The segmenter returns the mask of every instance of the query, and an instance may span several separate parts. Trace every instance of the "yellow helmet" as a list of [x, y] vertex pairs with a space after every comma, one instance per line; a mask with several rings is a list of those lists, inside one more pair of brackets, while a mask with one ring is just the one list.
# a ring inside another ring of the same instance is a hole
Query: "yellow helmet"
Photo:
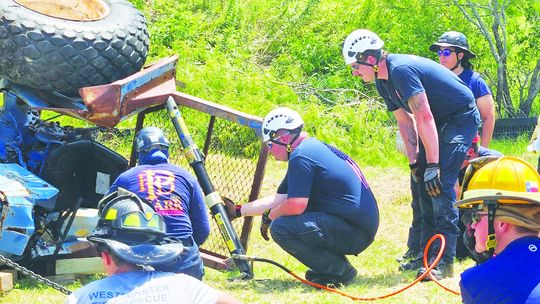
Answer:
[[536, 170], [530, 165], [521, 159], [509, 156], [504, 156], [486, 164], [478, 169], [472, 176], [464, 188], [463, 198], [455, 203], [455, 207], [466, 209], [472, 208], [487, 209], [488, 202], [498, 202], [495, 213], [497, 217], [506, 222], [538, 231], [540, 230], [540, 194], [539, 190], [540, 176]]
[[521, 205], [540, 204], [540, 194], [539, 190], [540, 176], [536, 170], [530, 165], [521, 159], [509, 156], [505, 156], [486, 164], [475, 172], [466, 185], [466, 190], [463, 194], [463, 199], [456, 202], [455, 206], [459, 208], [471, 208], [476, 205], [482, 204], [484, 200], [496, 200], [501, 204], [514, 204]]

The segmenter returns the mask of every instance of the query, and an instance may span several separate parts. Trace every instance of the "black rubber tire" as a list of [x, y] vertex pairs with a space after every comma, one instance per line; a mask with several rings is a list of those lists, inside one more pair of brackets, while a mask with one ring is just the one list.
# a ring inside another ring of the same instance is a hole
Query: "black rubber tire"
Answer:
[[126, 0], [102, 0], [109, 5], [109, 14], [100, 20], [83, 22], [66, 20], [45, 15], [22, 6], [12, 0], [0, 0], [0, 78], [4, 78], [16, 83], [48, 91], [56, 91], [71, 96], [78, 96], [77, 90], [82, 87], [109, 83], [128, 76], [140, 70], [144, 63], [148, 53], [149, 39], [144, 16]]

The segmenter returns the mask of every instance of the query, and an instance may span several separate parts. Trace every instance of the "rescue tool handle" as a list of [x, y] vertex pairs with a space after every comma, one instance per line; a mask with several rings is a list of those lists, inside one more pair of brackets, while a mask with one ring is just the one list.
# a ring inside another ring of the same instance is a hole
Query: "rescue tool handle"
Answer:
[[184, 149], [184, 154], [193, 170], [205, 195], [205, 202], [208, 208], [209, 208], [230, 253], [241, 272], [241, 279], [249, 279], [253, 277], [251, 266], [246, 260], [234, 258], [237, 255], [245, 255], [245, 252], [239, 239], [230, 221], [227, 216], [224, 204], [219, 193], [215, 189], [205, 168], [202, 154], [193, 140], [189, 132], [182, 116], [174, 99], [169, 96], [167, 100], [167, 110], [176, 132]]

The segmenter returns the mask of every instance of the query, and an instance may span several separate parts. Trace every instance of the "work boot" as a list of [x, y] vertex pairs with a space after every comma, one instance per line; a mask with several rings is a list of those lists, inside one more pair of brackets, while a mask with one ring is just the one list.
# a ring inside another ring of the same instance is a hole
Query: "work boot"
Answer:
[[305, 278], [310, 282], [322, 285], [327, 285], [325, 286], [331, 285], [335, 286], [346, 285], [350, 284], [353, 281], [357, 274], [357, 270], [352, 267], [347, 269], [343, 274], [339, 275], [320, 273], [310, 269], [306, 271]]
[[[440, 262], [435, 268], [431, 270], [431, 273], [433, 277], [437, 280], [441, 280], [441, 279], [449, 277], [453, 277], [454, 272], [453, 271], [453, 263], [448, 263]], [[418, 272], [416, 278], [420, 277], [422, 275], [426, 272], [426, 268], [422, 267], [421, 267]], [[428, 275], [421, 280], [425, 282], [432, 280], [430, 276]]]
[[416, 259], [419, 254], [419, 253], [410, 249], [408, 249], [406, 253], [402, 256], [396, 259], [397, 262], [402, 262], [411, 261], [415, 259]]
[[418, 257], [408, 262], [401, 263], [399, 267], [399, 271], [403, 271], [418, 270], [423, 267], [423, 257]]

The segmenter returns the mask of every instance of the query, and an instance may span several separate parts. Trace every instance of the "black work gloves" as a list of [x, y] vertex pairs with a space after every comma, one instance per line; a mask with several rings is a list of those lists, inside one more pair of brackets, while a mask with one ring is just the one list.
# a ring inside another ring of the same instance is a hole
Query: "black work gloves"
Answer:
[[409, 164], [410, 169], [411, 171], [411, 175], [414, 181], [414, 182], [418, 183], [423, 181], [423, 176], [421, 175], [421, 171], [418, 164], [416, 163], [412, 164]]
[[238, 217], [240, 217], [239, 212], [240, 207], [241, 209], [241, 205], [237, 205], [230, 199], [224, 196], [221, 196], [222, 199], [225, 205], [225, 209], [227, 213], [229, 220], [232, 220]]
[[436, 197], [441, 193], [442, 189], [442, 184], [440, 180], [439, 166], [438, 163], [429, 163], [426, 168], [424, 173], [424, 177], [423, 177], [426, 190], [431, 197]]
[[262, 214], [261, 221], [260, 232], [262, 237], [267, 241], [269, 241], [270, 240], [269, 235], [269, 231], [270, 225], [272, 221], [269, 217], [270, 210], [268, 210]]

